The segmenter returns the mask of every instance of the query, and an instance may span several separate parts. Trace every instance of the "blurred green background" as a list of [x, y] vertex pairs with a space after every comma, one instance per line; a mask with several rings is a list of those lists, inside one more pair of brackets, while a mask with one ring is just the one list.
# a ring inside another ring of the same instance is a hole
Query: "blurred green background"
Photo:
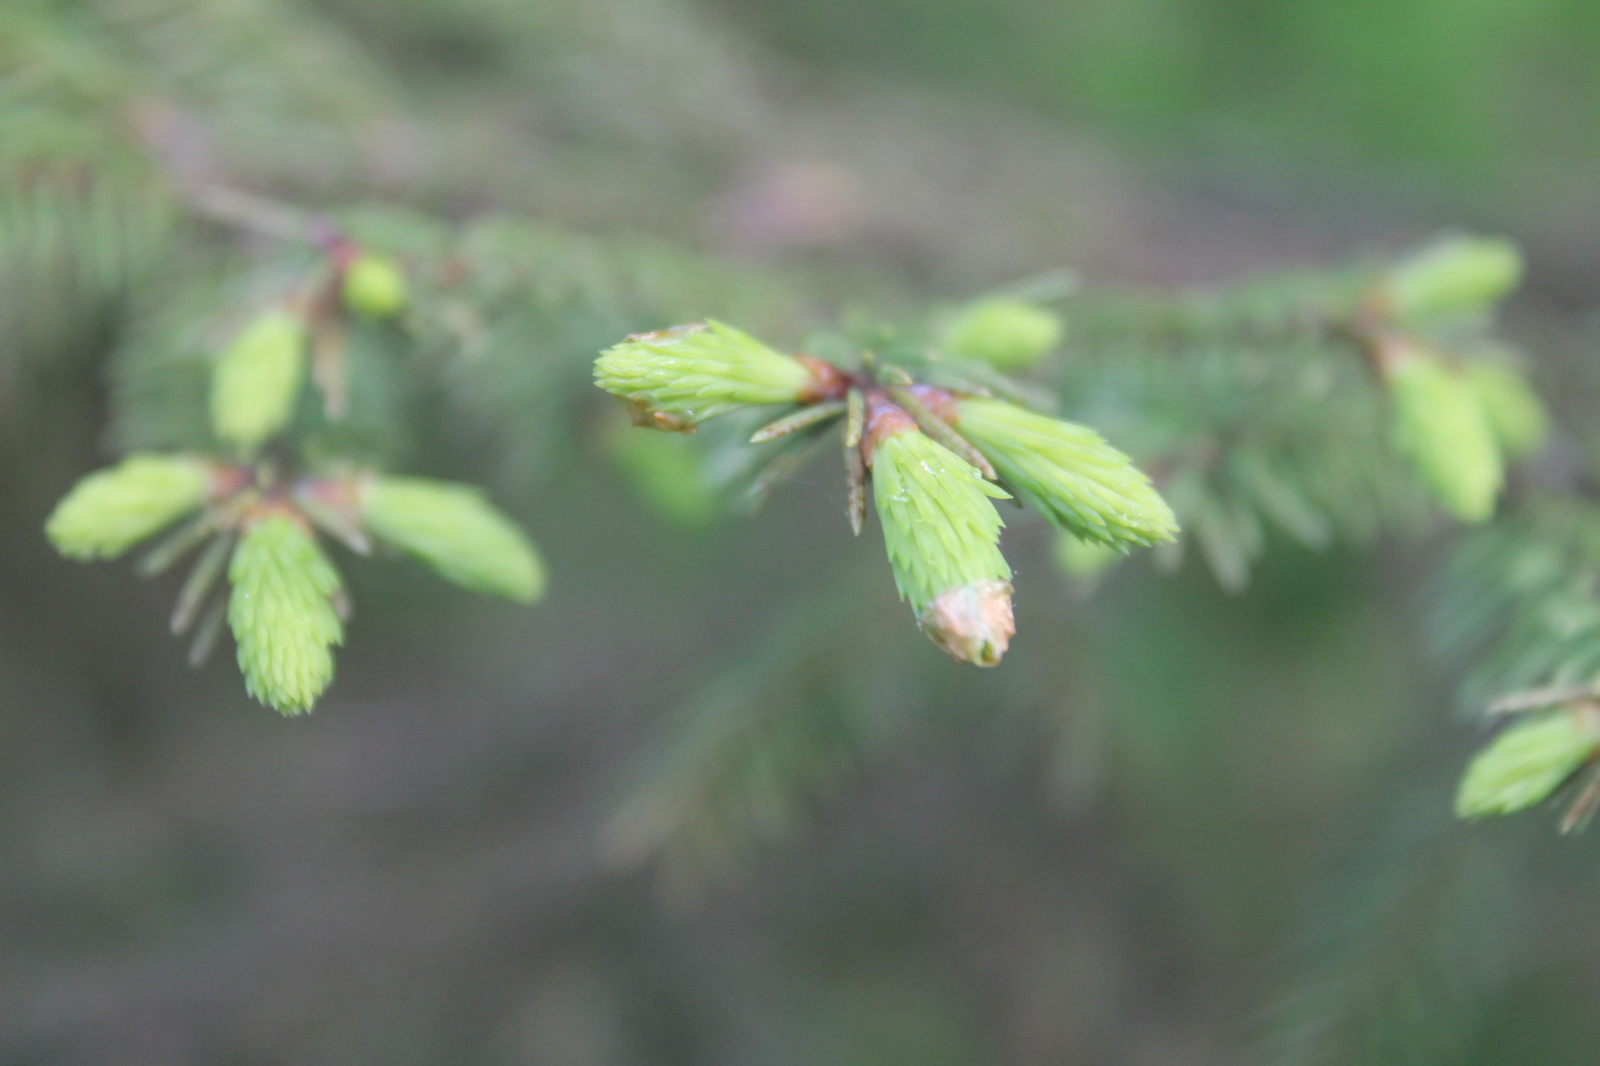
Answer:
[[1086, 0], [1056, 3], [1028, 0], [781, 4], [756, 1], [723, 5], [754, 29], [796, 55], [869, 76], [903, 76], [1029, 109], [1049, 120], [1091, 130], [1147, 157], [1221, 156], [1236, 163], [1272, 161], [1360, 180], [1411, 180], [1486, 207], [1561, 190], [1574, 197], [1594, 178], [1598, 134], [1579, 119], [1597, 105], [1592, 49], [1600, 28], [1600, 11], [1580, 0], [1408, 0], [1396, 3], [1313, 0], [1303, 3], [1230, 0]]
[[[43, 1064], [1038, 1064], [1582, 1064], [1600, 1061], [1592, 838], [1559, 839], [1537, 814], [1478, 828], [1451, 822], [1452, 781], [1477, 737], [1449, 708], [1449, 676], [1427, 651], [1420, 596], [1435, 542], [1316, 554], [1275, 542], [1246, 593], [1228, 596], [1193, 559], [1174, 577], [1133, 563], [1089, 591], [1053, 571], [1049, 531], [1026, 516], [1009, 524], [1021, 633], [1003, 669], [981, 673], [943, 661], [896, 604], [876, 533], [851, 542], [834, 473], [818, 463], [757, 517], [711, 521], [682, 500], [663, 509], [617, 439], [616, 414], [583, 386], [583, 359], [642, 321], [576, 312], [560, 324], [576, 428], [538, 460], [444, 414], [410, 450], [414, 469], [485, 480], [537, 537], [554, 574], [550, 600], [533, 612], [479, 602], [392, 563], [343, 560], [360, 608], [335, 686], [311, 719], [285, 722], [246, 700], [228, 661], [191, 673], [162, 624], [174, 588], [55, 559], [39, 532], [53, 501], [109, 452], [106, 367], [118, 320], [75, 333], [61, 358], [7, 375], [0, 454], [0, 1066]], [[196, 10], [282, 12], [295, 33], [226, 38], [275, 61], [311, 41], [333, 58], [303, 66], [308, 111], [347, 107], [359, 137], [196, 147], [181, 122], [146, 142], [180, 184], [188, 166], [308, 206], [388, 201], [459, 221], [491, 209], [519, 212], [680, 274], [664, 247], [687, 249], [724, 278], [674, 307], [685, 318], [745, 309], [781, 335], [861, 306], [952, 299], [1062, 264], [1096, 284], [1202, 284], [1403, 244], [1447, 224], [1494, 228], [1524, 243], [1533, 274], [1515, 318], [1558, 413], [1589, 406], [1592, 290], [1600, 280], [1600, 7], [1580, 0], [702, 0], [122, 0], [26, 6], [98, 34], [158, 33], [163, 55], [214, 63], [218, 38], [182, 36]], [[614, 847], [617, 811], [674, 799], [650, 791], [651, 766], [789, 705], [848, 721], [859, 755], [770, 832], [710, 873]], [[727, 687], [797, 633], [824, 633], [814, 657], [776, 668], [778, 689], [727, 704]], [[870, 666], [836, 687], [841, 662]]]

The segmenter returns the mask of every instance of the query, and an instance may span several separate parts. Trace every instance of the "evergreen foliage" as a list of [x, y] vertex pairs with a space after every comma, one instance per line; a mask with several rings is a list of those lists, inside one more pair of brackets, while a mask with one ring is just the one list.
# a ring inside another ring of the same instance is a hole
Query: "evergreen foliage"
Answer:
[[1427, 354], [1409, 354], [1398, 359], [1387, 374], [1395, 404], [1397, 446], [1410, 456], [1443, 505], [1464, 522], [1482, 522], [1490, 517], [1503, 484], [1503, 471], [1494, 426], [1478, 397], [1472, 381]]
[[334, 677], [332, 647], [343, 642], [343, 626], [333, 601], [342, 588], [339, 577], [307, 528], [289, 514], [268, 512], [246, 525], [229, 567], [228, 622], [238, 645], [238, 663], [250, 695], [287, 715], [307, 713]]
[[388, 257], [369, 253], [358, 253], [345, 268], [342, 283], [342, 296], [345, 303], [351, 310], [375, 318], [393, 317], [404, 308], [407, 296], [405, 278], [398, 265]]
[[1600, 722], [1591, 708], [1576, 708], [1528, 718], [1508, 728], [1474, 759], [1462, 780], [1456, 803], [1457, 815], [1468, 817], [1515, 813], [1546, 799], [1591, 759], [1600, 748]]
[[955, 425], [972, 440], [1019, 495], [1055, 525], [1081, 539], [1114, 547], [1151, 546], [1174, 539], [1179, 528], [1170, 508], [1155, 491], [1147, 476], [1091, 429], [1036, 414], [1003, 401], [975, 398], [959, 401]]
[[948, 326], [944, 340], [945, 349], [958, 358], [976, 359], [1002, 370], [1019, 370], [1035, 364], [1057, 348], [1063, 336], [1063, 323], [1058, 313], [1029, 302], [1013, 298], [996, 297], [983, 300], [966, 309]]
[[1480, 406], [1488, 420], [1500, 449], [1507, 458], [1520, 459], [1535, 454], [1546, 440], [1549, 426], [1543, 403], [1523, 376], [1503, 361], [1492, 359], [1479, 359], [1466, 364], [1465, 370]]
[[984, 481], [973, 467], [912, 427], [888, 432], [872, 450], [868, 464], [873, 476], [873, 496], [896, 586], [933, 640], [955, 658], [982, 666], [998, 665], [1014, 630], [1010, 600], [1010, 570], [997, 545], [1002, 522], [988, 498], [1010, 498], [1006, 492]]
[[246, 454], [252, 453], [268, 438], [280, 432], [287, 425], [304, 376], [306, 338], [304, 325], [297, 316], [286, 310], [272, 310], [255, 319], [227, 346], [214, 369], [211, 390], [211, 417], [217, 437], [240, 448]]
[[1475, 314], [1503, 299], [1518, 286], [1522, 275], [1521, 253], [1507, 241], [1468, 237], [1454, 237], [1441, 240], [1401, 260], [1389, 274], [1383, 292], [1392, 312], [1401, 320], [1423, 320]]
[[410, 552], [446, 578], [474, 591], [503, 596], [522, 603], [534, 602], [543, 592], [545, 580], [543, 567], [533, 547], [521, 530], [493, 508], [475, 487], [414, 478], [376, 477], [365, 479], [359, 489], [362, 522], [377, 538]]
[[164, 529], [180, 517], [201, 507], [211, 486], [211, 471], [203, 461], [187, 457], [132, 455], [116, 466], [85, 477], [55, 508], [45, 529], [55, 547], [66, 557], [87, 560], [118, 557], [135, 544]]
[[658, 428], [683, 429], [746, 405], [772, 405], [798, 402], [812, 383], [812, 372], [796, 359], [779, 354], [741, 331], [714, 320], [652, 333], [635, 335], [604, 353], [594, 366], [597, 385], [636, 405], [644, 418], [654, 420]]
[[1002, 522], [987, 498], [1010, 498], [1003, 490], [984, 481], [973, 468], [912, 427], [887, 434], [872, 452], [873, 496], [884, 534], [897, 589], [919, 615], [938, 595], [948, 589], [989, 580], [1007, 582], [1012, 575], [997, 547]]

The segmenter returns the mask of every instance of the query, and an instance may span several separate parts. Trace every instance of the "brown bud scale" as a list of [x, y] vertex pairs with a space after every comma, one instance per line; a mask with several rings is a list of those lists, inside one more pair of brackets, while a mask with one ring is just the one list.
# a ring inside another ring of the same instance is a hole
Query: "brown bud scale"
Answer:
[[915, 384], [908, 387], [907, 391], [917, 399], [933, 415], [948, 425], [954, 427], [959, 421], [959, 407], [956, 395], [950, 391], [926, 384]]
[[870, 470], [876, 450], [887, 437], [904, 432], [920, 432], [911, 416], [890, 400], [885, 393], [875, 390], [866, 394], [866, 413], [860, 448], [864, 463]]
[[918, 624], [940, 648], [957, 660], [983, 667], [992, 667], [999, 664], [1015, 631], [1011, 584], [998, 580], [984, 580], [947, 589], [925, 607]]
[[793, 357], [810, 371], [812, 379], [798, 394], [797, 401], [801, 404], [810, 404], [828, 400], [843, 400], [852, 385], [850, 376], [832, 364], [820, 359], [802, 354]]

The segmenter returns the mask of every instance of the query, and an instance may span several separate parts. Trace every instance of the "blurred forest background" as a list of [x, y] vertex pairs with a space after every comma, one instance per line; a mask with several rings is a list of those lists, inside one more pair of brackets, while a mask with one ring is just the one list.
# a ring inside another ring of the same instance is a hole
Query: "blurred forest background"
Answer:
[[[1544, 817], [1465, 827], [1450, 818], [1453, 779], [1479, 736], [1451, 710], [1450, 679], [1420, 634], [1430, 540], [1318, 553], [1272, 540], [1246, 592], [1231, 596], [1193, 559], [1174, 577], [1126, 564], [1091, 592], [1054, 571], [1046, 526], [1008, 515], [1021, 635], [1002, 669], [980, 672], [948, 662], [903, 617], [873, 533], [853, 543], [833, 471], [799, 473], [757, 517], [720, 519], [658, 498], [610, 400], [586, 386], [590, 358], [627, 331], [717, 314], [780, 338], [853, 310], [956, 299], [1061, 265], [1098, 284], [1197, 285], [1403, 246], [1448, 225], [1503, 233], [1523, 243], [1533, 270], [1511, 322], [1558, 414], [1593, 407], [1600, 255], [1600, 6], [1579, 0], [436, 0], [7, 0], [0, 21], [0, 140], [35, 138], [16, 102], [43, 67], [66, 71], [90, 113], [109, 93], [104, 53], [161, 91], [120, 112], [137, 156], [180, 191], [222, 182], [309, 209], [398, 204], [453, 222], [513, 215], [542, 256], [528, 343], [494, 350], [492, 372], [462, 378], [408, 446], [412, 468], [484, 482], [536, 536], [552, 571], [551, 596], [534, 610], [481, 601], [402, 567], [344, 559], [359, 609], [334, 687], [311, 718], [287, 721], [246, 699], [227, 655], [194, 672], [163, 624], [175, 583], [57, 559], [40, 532], [54, 501], [111, 453], [163, 431], [109, 417], [127, 308], [66, 303], [57, 315], [13, 272], [0, 293], [0, 1064], [903, 1064], [1542, 1063], [1600, 1062], [1594, 836], [1558, 839]], [[715, 810], [716, 773], [757, 773], [811, 742], [831, 730], [815, 788], [767, 804]]]

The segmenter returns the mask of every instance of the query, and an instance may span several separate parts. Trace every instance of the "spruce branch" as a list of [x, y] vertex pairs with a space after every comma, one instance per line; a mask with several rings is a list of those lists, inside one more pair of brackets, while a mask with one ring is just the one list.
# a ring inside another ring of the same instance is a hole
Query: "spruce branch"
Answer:
[[1438, 581], [1433, 622], [1434, 638], [1443, 651], [1470, 665], [1461, 687], [1462, 702], [1493, 719], [1513, 718], [1472, 762], [1461, 783], [1457, 808], [1463, 818], [1505, 814], [1528, 807], [1570, 786], [1570, 798], [1560, 826], [1565, 833], [1586, 823], [1600, 799], [1592, 768], [1599, 748], [1596, 693], [1600, 691], [1600, 512], [1591, 504], [1548, 498], [1481, 531], [1460, 545]]
[[[993, 466], [980, 449], [971, 444], [953, 429], [948, 419], [926, 406], [912, 388], [891, 385], [886, 392], [894, 403], [909, 415], [924, 434], [978, 470], [987, 480], [996, 481], [998, 476]], [[947, 411], [952, 398], [940, 397], [940, 411]], [[923, 395], [934, 395], [924, 390]]]
[[206, 218], [239, 228], [253, 234], [285, 241], [312, 244], [323, 243], [334, 230], [334, 223], [325, 216], [305, 211], [292, 205], [227, 186], [207, 185], [191, 191], [186, 204], [196, 213]]
[[800, 408], [765, 425], [750, 437], [749, 444], [760, 444], [833, 420], [846, 412], [845, 401], [831, 400]]
[[[1132, 463], [1090, 431], [978, 396], [957, 394], [918, 381], [918, 373], [937, 364], [918, 356], [904, 366], [881, 359], [868, 349], [858, 370], [845, 370], [810, 357], [789, 359], [810, 371], [811, 384], [789, 399], [799, 407], [756, 431], [750, 442], [759, 444], [794, 433], [803, 443], [777, 454], [754, 480], [752, 492], [763, 493], [799, 463], [823, 426], [843, 415], [847, 514], [853, 533], [860, 533], [870, 479], [897, 586], [930, 637], [956, 659], [992, 667], [999, 662], [1013, 633], [1010, 570], [997, 548], [1001, 522], [987, 498], [1013, 498], [1005, 489], [986, 485], [1004, 460], [1052, 522], [1073, 507], [1086, 516], [1074, 520], [1081, 534], [1119, 546], [1156, 544], [1177, 533], [1172, 512]], [[730, 328], [715, 324], [635, 336], [602, 354], [595, 365], [598, 385], [635, 403], [646, 426], [683, 429], [687, 398], [707, 391], [707, 364], [676, 361], [674, 345], [722, 351], [732, 338], [744, 358], [760, 364], [787, 359]], [[964, 404], [978, 404], [970, 439], [959, 426]], [[713, 413], [754, 405], [759, 397], [749, 393], [739, 402], [727, 398]], [[723, 354], [716, 374], [728, 377], [736, 357]]]

